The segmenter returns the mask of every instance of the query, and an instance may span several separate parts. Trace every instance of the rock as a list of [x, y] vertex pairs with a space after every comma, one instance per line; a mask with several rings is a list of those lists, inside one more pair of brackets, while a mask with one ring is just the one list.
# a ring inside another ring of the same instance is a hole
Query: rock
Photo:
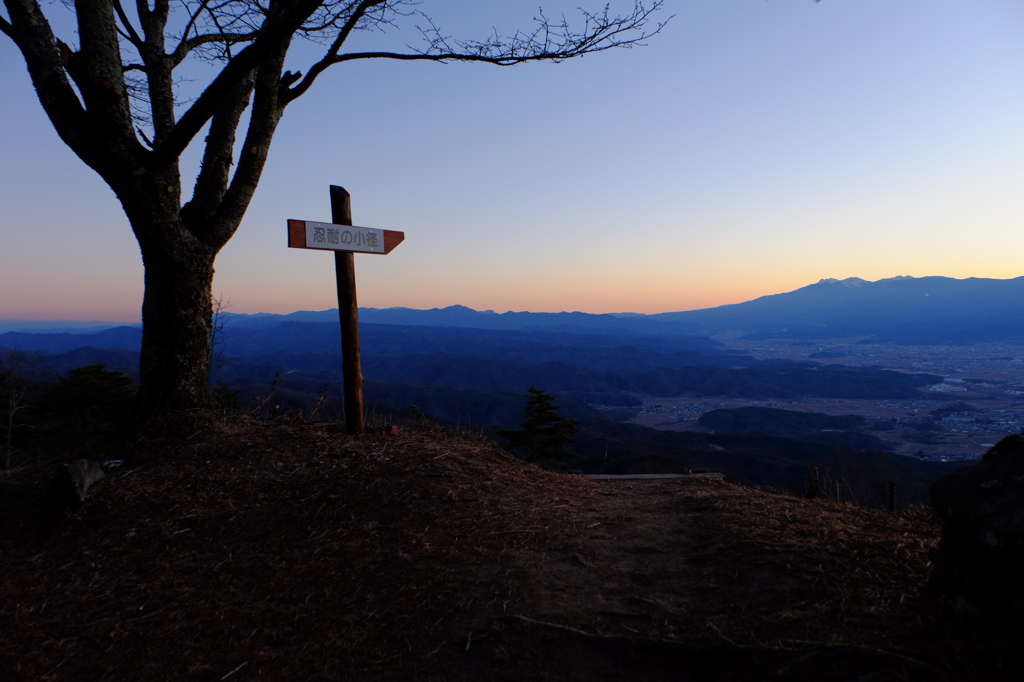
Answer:
[[81, 459], [63, 465], [56, 475], [51, 488], [51, 498], [54, 504], [61, 508], [77, 509], [84, 504], [88, 491], [94, 484], [103, 479], [105, 475], [101, 465], [93, 461]]
[[988, 451], [981, 461], [935, 482], [931, 488], [932, 505], [944, 522], [942, 539], [936, 552], [931, 584], [952, 599], [960, 615], [973, 621], [971, 625], [998, 639], [1004, 652], [1018, 651], [1006, 663], [1018, 668], [1024, 661], [1021, 650], [1024, 645], [1024, 553], [1024, 434], [1005, 438]]

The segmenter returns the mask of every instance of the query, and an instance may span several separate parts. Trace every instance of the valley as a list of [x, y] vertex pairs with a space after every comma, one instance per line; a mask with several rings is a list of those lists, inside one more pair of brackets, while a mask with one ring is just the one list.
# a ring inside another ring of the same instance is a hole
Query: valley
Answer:
[[[370, 420], [403, 428], [428, 420], [501, 441], [499, 431], [522, 424], [527, 388], [538, 387], [552, 396], [564, 416], [581, 424], [568, 468], [587, 474], [669, 473], [703, 469], [726, 472], [735, 483], [803, 493], [814, 470], [843, 483], [831, 496], [874, 506], [884, 505], [887, 484], [900, 484], [900, 504], [926, 503], [931, 482], [982, 456], [992, 445], [1024, 428], [1024, 280], [959, 280], [933, 277], [886, 280], [824, 280], [795, 291], [714, 309], [651, 315], [475, 311], [461, 306], [429, 310], [363, 309], [360, 320], [365, 403]], [[336, 310], [278, 315], [224, 315], [218, 319], [211, 374], [222, 405], [269, 421], [283, 417], [328, 422], [341, 418], [340, 334]], [[137, 380], [142, 330], [128, 326], [80, 333], [42, 332], [28, 329], [0, 334], [1, 356], [36, 369], [35, 382], [55, 382], [75, 368], [102, 363]], [[28, 423], [15, 434], [28, 445], [33, 431]]]
[[[858, 343], [856, 338], [813, 343], [782, 340], [749, 340], [737, 333], [716, 336], [726, 348], [760, 360], [837, 363], [859, 367], [874, 367], [905, 372], [922, 372], [941, 376], [946, 380], [929, 388], [917, 399], [840, 399], [808, 395], [784, 400], [688, 395], [668, 397], [636, 396], [642, 401], [630, 422], [660, 430], [711, 432], [697, 421], [704, 414], [713, 410], [760, 407], [835, 415], [859, 415], [870, 422], [869, 430], [888, 444], [894, 453], [941, 461], [976, 459], [1003, 436], [1024, 430], [1024, 348], [1015, 344], [988, 343], [965, 346], [929, 346]], [[954, 409], [962, 402], [970, 409]]]

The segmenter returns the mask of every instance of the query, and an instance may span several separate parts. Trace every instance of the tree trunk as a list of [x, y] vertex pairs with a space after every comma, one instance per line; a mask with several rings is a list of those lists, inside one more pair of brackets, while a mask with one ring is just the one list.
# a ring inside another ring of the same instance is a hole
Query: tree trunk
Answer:
[[139, 407], [142, 414], [148, 416], [159, 412], [201, 408], [209, 405], [210, 354], [212, 327], [212, 283], [216, 250], [190, 238], [173, 249], [141, 246], [145, 272], [145, 285], [142, 311], [143, 335], [140, 363], [140, 382]]

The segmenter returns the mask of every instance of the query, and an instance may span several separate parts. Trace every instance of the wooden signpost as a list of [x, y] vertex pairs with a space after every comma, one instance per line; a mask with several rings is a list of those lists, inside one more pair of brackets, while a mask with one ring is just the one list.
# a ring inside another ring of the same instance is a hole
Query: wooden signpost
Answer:
[[363, 433], [365, 429], [357, 303], [354, 261], [354, 253], [388, 254], [404, 240], [404, 232], [352, 226], [351, 195], [343, 187], [331, 185], [330, 190], [332, 223], [288, 219], [288, 246], [292, 248], [327, 250], [334, 251], [342, 347], [342, 365], [344, 388], [344, 409], [347, 433], [351, 435]]

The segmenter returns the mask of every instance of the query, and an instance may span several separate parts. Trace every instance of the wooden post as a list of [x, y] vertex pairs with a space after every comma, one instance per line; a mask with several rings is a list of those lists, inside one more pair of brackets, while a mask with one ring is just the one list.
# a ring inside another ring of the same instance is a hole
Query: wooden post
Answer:
[[[342, 367], [344, 387], [344, 408], [346, 431], [349, 435], [362, 434], [365, 428], [361, 365], [360, 343], [354, 260], [354, 252], [335, 251], [335, 258], [342, 350]], [[352, 226], [351, 196], [343, 187], [331, 185], [330, 190], [332, 222], [338, 225]]]
[[292, 219], [287, 220], [289, 248], [335, 251], [336, 282], [341, 333], [343, 381], [344, 387], [344, 409], [347, 433], [351, 436], [365, 432], [365, 414], [362, 390], [363, 380], [361, 370], [360, 343], [354, 261], [354, 252], [387, 255], [404, 240], [404, 232], [354, 226], [352, 221], [351, 200], [350, 194], [343, 187], [331, 185], [330, 190], [333, 223]]

